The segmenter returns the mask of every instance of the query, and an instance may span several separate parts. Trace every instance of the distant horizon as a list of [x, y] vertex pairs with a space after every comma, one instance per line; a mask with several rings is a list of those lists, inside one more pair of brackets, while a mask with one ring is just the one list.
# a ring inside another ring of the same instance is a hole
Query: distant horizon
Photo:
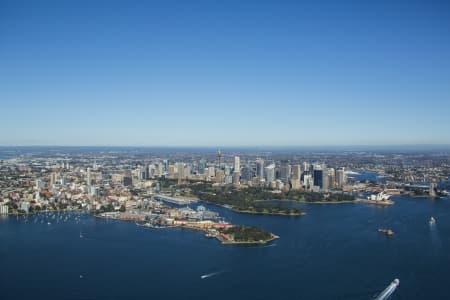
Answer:
[[369, 149], [373, 148], [380, 149], [399, 148], [397, 149], [405, 148], [446, 149], [446, 148], [450, 149], [450, 144], [402, 144], [368, 145], [333, 145], [329, 144], [319, 145], [215, 145], [217, 146], [209, 145], [80, 145], [60, 145], [56, 144], [54, 145], [0, 145], [0, 148], [49, 148], [53, 147], [58, 148], [144, 148], [167, 149], [175, 149], [179, 148], [188, 149], [259, 149], [318, 149], [341, 148], [347, 149], [350, 148], [365, 148]]

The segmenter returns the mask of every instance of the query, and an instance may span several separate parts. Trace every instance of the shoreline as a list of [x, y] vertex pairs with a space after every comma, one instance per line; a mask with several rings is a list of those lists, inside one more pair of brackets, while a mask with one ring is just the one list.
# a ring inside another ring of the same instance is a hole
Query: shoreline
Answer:
[[306, 215], [306, 212], [294, 213], [278, 213], [264, 212], [260, 212], [248, 210], [239, 210], [232, 208], [226, 208], [235, 212], [240, 213], [246, 214], [261, 215], [283, 216], [285, 216], [298, 217]]
[[226, 241], [219, 239], [219, 235], [215, 237], [224, 245], [264, 245], [272, 242], [275, 240], [280, 238], [279, 236], [272, 234], [270, 235], [272, 235], [270, 239], [261, 241]]
[[311, 202], [303, 200], [297, 200], [284, 199], [280, 200], [255, 200], [258, 202], [272, 201], [277, 202], [290, 202], [306, 204], [343, 204], [356, 203], [356, 200], [352, 200], [334, 201], [313, 201]]
[[212, 236], [208, 236], [209, 232], [208, 229], [195, 227], [187, 225], [175, 225], [159, 227], [155, 226], [155, 227], [137, 224], [136, 220], [128, 219], [117, 218], [102, 216], [99, 214], [94, 214], [93, 216], [101, 219], [105, 219], [121, 221], [128, 222], [134, 222], [139, 227], [151, 229], [169, 229], [178, 228], [178, 229], [202, 232], [206, 238], [212, 237], [216, 239], [222, 243], [220, 244], [227, 245], [264, 245], [273, 241], [280, 238], [280, 237], [272, 233], [271, 233], [271, 238], [267, 240], [253, 241], [229, 241], [222, 238], [219, 234]]
[[91, 212], [81, 209], [73, 209], [67, 210], [69, 209], [66, 209], [62, 210], [50, 210], [36, 211], [29, 213], [16, 213], [18, 212], [13, 213], [1, 214], [0, 216], [23, 216], [39, 214], [48, 213], [68, 212], [82, 212], [89, 213]]
[[[245, 210], [239, 210], [233, 207], [226, 204], [221, 204], [213, 203], [203, 200], [200, 199], [199, 202], [203, 202], [208, 204], [217, 206], [230, 210], [234, 212], [246, 214], [260, 215], [264, 215], [283, 216], [287, 216], [298, 217], [306, 215], [306, 212], [294, 213], [295, 214], [283, 213], [276, 213], [264, 212], [260, 212]], [[257, 200], [260, 201], [267, 201], [265, 200]]]
[[394, 204], [395, 202], [391, 200], [376, 200], [362, 199], [360, 198], [355, 200], [357, 203], [361, 203], [366, 204], [380, 206], [390, 206]]

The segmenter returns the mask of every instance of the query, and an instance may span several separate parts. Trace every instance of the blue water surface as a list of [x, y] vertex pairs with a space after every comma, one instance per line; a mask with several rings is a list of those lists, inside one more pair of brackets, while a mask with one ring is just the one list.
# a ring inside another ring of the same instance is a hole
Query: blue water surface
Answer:
[[[450, 299], [450, 293], [450, 199], [434, 199], [394, 197], [395, 205], [388, 207], [378, 207], [362, 204], [321, 205], [317, 204], [293, 204], [306, 210], [308, 215], [301, 217], [261, 216], [235, 213], [226, 209], [208, 205], [232, 223], [259, 226], [279, 235], [280, 239], [268, 246], [252, 247], [224, 246], [214, 239], [205, 238], [201, 233], [179, 229], [146, 229], [127, 222], [97, 219], [88, 214], [49, 215], [37, 215], [26, 217], [4, 217], [0, 219], [0, 275], [1, 299], [228, 299], [372, 299], [395, 278], [400, 278], [400, 285], [392, 299]], [[390, 238], [377, 232], [377, 228], [392, 228], [396, 235]], [[428, 220], [432, 215], [437, 219], [436, 226], [430, 226]]]

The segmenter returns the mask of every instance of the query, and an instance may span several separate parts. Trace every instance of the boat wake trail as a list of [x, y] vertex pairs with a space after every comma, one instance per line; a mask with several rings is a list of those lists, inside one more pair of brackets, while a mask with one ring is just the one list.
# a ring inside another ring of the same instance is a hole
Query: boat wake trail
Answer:
[[272, 243], [274, 244], [264, 245], [248, 246], [244, 248], [252, 249], [259, 248], [257, 249], [268, 248], [274, 247], [278, 244]]
[[430, 230], [431, 242], [433, 247], [435, 251], [439, 251], [441, 248], [442, 243], [441, 240], [439, 231], [435, 224], [431, 225], [430, 226]]
[[225, 272], [226, 271], [217, 271], [219, 272], [208, 273], [210, 274], [205, 274], [200, 276], [201, 279], [205, 279], [221, 274]]
[[375, 299], [376, 300], [386, 300], [390, 298], [390, 297], [395, 291], [399, 284], [400, 283], [398, 279], [394, 279], [391, 284], [382, 291]]
[[265, 248], [274, 247], [277, 245], [275, 243], [273, 244], [262, 246], [258, 247], [260, 248]]

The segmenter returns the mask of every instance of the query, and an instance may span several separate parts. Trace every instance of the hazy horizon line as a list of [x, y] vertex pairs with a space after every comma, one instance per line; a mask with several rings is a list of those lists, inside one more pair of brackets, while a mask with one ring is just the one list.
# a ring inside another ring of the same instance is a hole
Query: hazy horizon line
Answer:
[[327, 144], [319, 145], [321, 144], [301, 145], [213, 145], [143, 145], [81, 145], [83, 144], [75, 145], [65, 145], [51, 144], [47, 145], [43, 144], [19, 145], [4, 145], [0, 144], [0, 148], [12, 148], [17, 147], [21, 148], [32, 147], [59, 147], [63, 148], [76, 147], [92, 147], [115, 148], [212, 148], [216, 149], [237, 148], [328, 148], [332, 147], [343, 148], [348, 148], [352, 147], [359, 148], [380, 148], [385, 147], [389, 148], [396, 147], [440, 147], [438, 148], [446, 147], [450, 147], [450, 143], [438, 144], [425, 143], [423, 144], [418, 143], [416, 144], [353, 144], [355, 145], [347, 144], [342, 144], [338, 145], [334, 144]]

